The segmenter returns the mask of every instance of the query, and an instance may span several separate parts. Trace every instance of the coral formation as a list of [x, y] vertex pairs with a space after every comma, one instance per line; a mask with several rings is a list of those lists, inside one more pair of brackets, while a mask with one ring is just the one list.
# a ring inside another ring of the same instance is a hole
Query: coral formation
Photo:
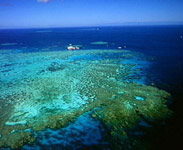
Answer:
[[89, 44], [100, 45], [107, 45], [109, 43], [107, 42], [102, 41], [98, 41], [96, 42], [92, 42]]
[[[104, 51], [91, 50], [89, 51], [79, 51], [75, 52], [71, 51], [57, 52], [32, 53], [22, 54], [4, 54], [1, 57], [1, 62], [0, 70], [1, 74], [0, 91], [0, 147], [7, 147], [16, 148], [21, 147], [26, 143], [32, 143], [36, 138], [34, 133], [48, 128], [57, 129], [65, 127], [76, 120], [80, 116], [87, 112], [93, 110], [92, 117], [102, 122], [110, 132], [111, 140], [116, 146], [125, 145], [125, 139], [128, 133], [125, 129], [132, 128], [143, 119], [149, 121], [166, 118], [171, 113], [166, 104], [170, 95], [166, 92], [153, 87], [136, 83], [136, 80], [141, 80], [140, 75], [137, 79], [136, 75], [145, 70], [143, 58], [138, 59], [138, 54], [128, 51], [102, 50]], [[9, 62], [8, 66], [2, 67], [7, 64], [7, 57]], [[6, 68], [10, 70], [5, 72]], [[118, 140], [118, 143], [113, 142]]]

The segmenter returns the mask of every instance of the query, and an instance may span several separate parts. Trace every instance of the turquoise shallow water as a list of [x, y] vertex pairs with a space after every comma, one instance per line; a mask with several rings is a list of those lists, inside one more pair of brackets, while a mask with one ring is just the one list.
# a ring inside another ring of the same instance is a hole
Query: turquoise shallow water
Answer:
[[[1, 91], [0, 100], [1, 98], [1, 137], [0, 146], [5, 147], [29, 149], [74, 149], [95, 148], [103, 149], [111, 146], [117, 142], [121, 142], [127, 150], [132, 143], [136, 141], [139, 136], [142, 137], [147, 133], [139, 128], [145, 128], [150, 126], [146, 121], [150, 119], [162, 119], [169, 114], [168, 110], [165, 104], [167, 99], [168, 93], [164, 92], [153, 87], [146, 86], [146, 71], [151, 64], [151, 59], [140, 53], [124, 50], [91, 50], [69, 51], [44, 52], [40, 53], [21, 53], [7, 50], [1, 52]], [[138, 127], [135, 131], [127, 131], [132, 129], [134, 125]], [[111, 133], [111, 137], [107, 134]]]

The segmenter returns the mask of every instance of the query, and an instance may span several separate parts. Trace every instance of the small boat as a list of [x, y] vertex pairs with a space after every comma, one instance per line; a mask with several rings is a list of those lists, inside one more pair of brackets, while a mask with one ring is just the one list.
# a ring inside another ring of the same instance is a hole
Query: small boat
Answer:
[[74, 50], [77, 49], [73, 46], [68, 46], [67, 49], [70, 50]]
[[122, 46], [124, 47], [120, 46], [119, 45], [118, 49], [124, 49], [128, 47], [126, 46]]
[[76, 45], [68, 44], [70, 45], [66, 48], [69, 50], [79, 50], [81, 48], [78, 46], [74, 46]]

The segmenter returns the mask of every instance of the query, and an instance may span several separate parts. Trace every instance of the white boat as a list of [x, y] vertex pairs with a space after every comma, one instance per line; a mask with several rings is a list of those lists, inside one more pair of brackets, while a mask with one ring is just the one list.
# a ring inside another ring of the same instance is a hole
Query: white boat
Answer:
[[79, 50], [81, 48], [79, 46], [75, 46], [71, 44], [68, 44], [70, 45], [66, 48], [69, 50]]

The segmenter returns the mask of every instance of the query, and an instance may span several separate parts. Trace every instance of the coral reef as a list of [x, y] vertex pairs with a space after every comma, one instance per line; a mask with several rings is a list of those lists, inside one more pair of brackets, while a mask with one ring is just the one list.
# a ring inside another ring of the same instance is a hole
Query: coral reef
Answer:
[[107, 42], [102, 41], [98, 41], [96, 42], [92, 42], [89, 44], [100, 45], [107, 45], [109, 43]]
[[[111, 137], [110, 141], [117, 147], [126, 145], [128, 133], [126, 129], [132, 128], [142, 120], [146, 120], [150, 122], [157, 120], [162, 120], [171, 115], [171, 111], [167, 107], [166, 103], [170, 96], [167, 92], [158, 89], [154, 87], [136, 83], [137, 80], [140, 81], [141, 77], [135, 77], [143, 71], [149, 64], [142, 58], [138, 59], [138, 54], [128, 51], [102, 50], [104, 51], [91, 50], [89, 51], [72, 51], [35, 53], [15, 54], [4, 54], [1, 57], [1, 62], [0, 73], [1, 71], [0, 94], [0, 147], [8, 147], [15, 148], [22, 147], [25, 143], [32, 144], [36, 139], [35, 133], [44, 130], [48, 128], [53, 129], [57, 129], [65, 127], [76, 120], [80, 116], [87, 112], [92, 111], [92, 117], [97, 120], [100, 120], [105, 126], [109, 132]], [[9, 71], [4, 70], [9, 69]]]
[[[163, 91], [160, 90], [154, 87], [147, 86], [135, 84], [131, 83], [133, 84], [125, 84], [121, 87], [120, 88], [120, 93], [117, 94], [115, 100], [113, 100], [109, 103], [105, 103], [106, 105], [102, 108], [104, 109], [99, 109], [95, 111], [92, 116], [97, 119], [101, 120], [105, 125], [110, 133], [111, 136], [110, 139], [113, 146], [112, 149], [133, 149], [134, 147], [127, 147], [134, 143], [132, 143], [128, 144], [129, 140], [127, 129], [132, 129], [143, 119], [144, 119], [148, 122], [154, 122], [158, 120], [162, 123], [162, 121], [171, 116], [171, 112], [167, 107], [166, 103], [170, 96], [167, 92]], [[138, 101], [135, 97], [137, 94], [141, 97], [147, 98], [143, 101]], [[135, 143], [136, 150], [140, 144]]]

